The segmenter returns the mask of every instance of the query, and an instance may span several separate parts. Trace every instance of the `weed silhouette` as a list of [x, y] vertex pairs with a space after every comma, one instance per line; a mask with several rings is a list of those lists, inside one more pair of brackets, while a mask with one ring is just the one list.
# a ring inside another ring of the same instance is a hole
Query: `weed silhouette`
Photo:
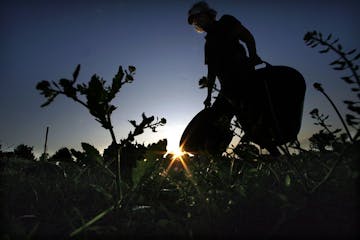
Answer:
[[[125, 84], [133, 82], [136, 69], [134, 66], [129, 66], [127, 71], [120, 66], [117, 73], [114, 77], [110, 86], [105, 85], [106, 81], [95, 74], [92, 76], [88, 84], [84, 83], [75, 85], [80, 71], [80, 63], [76, 68], [72, 75], [72, 80], [63, 78], [58, 81], [59, 82], [52, 81], [52, 86], [50, 82], [45, 80], [38, 83], [36, 87], [47, 100], [41, 107], [44, 107], [50, 104], [59, 94], [64, 95], [72, 99], [76, 102], [87, 108], [90, 113], [105, 129], [109, 130], [112, 139], [112, 143], [117, 147], [117, 154], [115, 154], [117, 169], [116, 173], [117, 193], [117, 201], [119, 202], [122, 196], [121, 185], [121, 166], [120, 162], [121, 152], [121, 148], [130, 142], [134, 141], [134, 137], [143, 133], [145, 129], [149, 128], [153, 131], [156, 131], [156, 128], [165, 124], [166, 120], [163, 118], [154, 122], [155, 118], [153, 116], [147, 117], [143, 112], [142, 117], [142, 122], [136, 125], [136, 121], [132, 120], [130, 122], [136, 130], [130, 131], [127, 138], [120, 141], [120, 144], [117, 143], [111, 120], [111, 115], [116, 108], [111, 102], [122, 87]], [[80, 98], [81, 94], [85, 96], [86, 100]]]
[[350, 71], [351, 75], [347, 74], [341, 78], [346, 83], [352, 86], [351, 91], [357, 93], [357, 101], [344, 100], [344, 102], [349, 110], [354, 114], [346, 114], [346, 121], [348, 125], [352, 127], [355, 131], [355, 135], [352, 136], [342, 116], [339, 112], [336, 106], [331, 99], [326, 93], [322, 87], [320, 83], [314, 83], [314, 88], [322, 93], [329, 101], [339, 117], [351, 142], [357, 140], [360, 136], [360, 90], [360, 76], [358, 72], [360, 66], [356, 63], [360, 58], [360, 53], [357, 53], [357, 49], [353, 49], [349, 51], [345, 51], [340, 43], [338, 38], [334, 40], [332, 34], [330, 34], [324, 39], [323, 34], [317, 31], [312, 31], [305, 33], [304, 40], [307, 46], [314, 48], [321, 45], [324, 49], [319, 50], [319, 53], [324, 54], [329, 52], [333, 52], [338, 55], [338, 58], [334, 61], [329, 64], [334, 70], [339, 71]]

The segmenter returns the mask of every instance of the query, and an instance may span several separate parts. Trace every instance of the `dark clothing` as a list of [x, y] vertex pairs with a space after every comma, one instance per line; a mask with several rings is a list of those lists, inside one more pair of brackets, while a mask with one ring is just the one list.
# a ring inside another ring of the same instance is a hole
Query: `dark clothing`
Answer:
[[206, 38], [205, 49], [205, 64], [211, 66], [215, 66], [219, 71], [228, 69], [230, 65], [244, 64], [246, 60], [246, 52], [244, 48], [239, 41], [238, 37], [235, 32], [235, 28], [237, 24], [241, 24], [237, 19], [229, 15], [224, 15], [216, 22], [215, 22], [207, 32]]
[[224, 113], [228, 113], [229, 117], [234, 115], [234, 104], [239, 105], [246, 93], [247, 76], [248, 76], [251, 69], [248, 64], [248, 58], [244, 46], [239, 42], [239, 38], [236, 34], [236, 25], [241, 24], [235, 17], [228, 15], [224, 15], [207, 30], [205, 49], [205, 64], [207, 64], [210, 72], [214, 73], [220, 81], [221, 89], [217, 99], [213, 106], [220, 111]]

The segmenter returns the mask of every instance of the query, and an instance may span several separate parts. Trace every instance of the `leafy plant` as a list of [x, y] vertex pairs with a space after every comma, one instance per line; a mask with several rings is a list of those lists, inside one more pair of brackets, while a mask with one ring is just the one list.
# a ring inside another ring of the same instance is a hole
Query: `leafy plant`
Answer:
[[329, 117], [327, 114], [325, 117], [325, 115], [321, 113], [320, 114], [318, 109], [316, 108], [310, 112], [311, 117], [317, 121], [313, 124], [316, 125], [320, 126], [324, 129], [320, 129], [318, 133], [314, 133], [309, 139], [310, 143], [310, 147], [317, 149], [321, 151], [325, 151], [327, 146], [332, 146], [334, 142], [336, 142], [338, 138], [337, 135], [342, 130], [340, 129], [331, 130], [332, 125], [326, 123]]
[[[358, 72], [360, 66], [356, 63], [360, 58], [360, 52], [359, 54], [355, 48], [349, 51], [345, 51], [342, 45], [338, 43], [339, 39], [333, 40], [332, 34], [329, 34], [325, 39], [322, 33], [315, 31], [305, 33], [304, 40], [306, 45], [312, 48], [319, 46], [324, 47], [318, 52], [322, 54], [329, 53], [327, 52], [331, 51], [337, 54], [338, 58], [334, 61], [329, 64], [334, 70], [341, 71], [348, 70], [351, 74], [347, 74], [340, 78], [348, 84], [352, 86], [351, 91], [357, 93], [357, 98], [360, 100], [360, 75]], [[346, 125], [344, 120], [335, 105], [331, 99], [325, 92], [320, 83], [315, 83], [314, 88], [322, 93], [329, 101], [334, 108], [342, 123], [345, 129], [350, 140], [353, 141], [357, 140], [360, 136], [360, 101], [352, 101], [346, 100], [344, 102], [347, 106], [348, 109], [356, 115], [350, 114], [346, 114], [346, 121], [348, 125], [353, 127], [357, 132], [353, 138], [349, 130]]]
[[123, 70], [122, 66], [119, 67], [117, 73], [114, 77], [110, 86], [105, 85], [106, 81], [95, 74], [91, 78], [89, 82], [75, 85], [80, 71], [80, 63], [76, 68], [72, 75], [72, 79], [61, 78], [58, 82], [53, 81], [51, 82], [44, 80], [38, 83], [36, 87], [47, 100], [41, 107], [44, 107], [50, 104], [59, 95], [64, 95], [72, 99], [76, 102], [87, 108], [90, 113], [105, 129], [109, 130], [112, 139], [112, 143], [116, 146], [116, 162], [117, 166], [116, 177], [118, 201], [120, 201], [122, 196], [121, 189], [120, 156], [121, 148], [126, 145], [126, 143], [134, 141], [134, 137], [143, 133], [145, 128], [149, 128], [153, 131], [156, 131], [156, 128], [165, 124], [166, 120], [163, 118], [153, 123], [155, 119], [154, 117], [146, 117], [145, 113], [142, 116], [142, 121], [139, 125], [133, 120], [129, 122], [135, 127], [134, 131], [129, 133], [127, 138], [120, 141], [120, 144], [117, 144], [117, 140], [114, 133], [111, 119], [111, 115], [116, 108], [111, 102], [115, 98], [116, 94], [120, 91], [123, 85], [134, 81], [134, 76], [136, 69], [134, 66], [129, 66], [127, 70]]

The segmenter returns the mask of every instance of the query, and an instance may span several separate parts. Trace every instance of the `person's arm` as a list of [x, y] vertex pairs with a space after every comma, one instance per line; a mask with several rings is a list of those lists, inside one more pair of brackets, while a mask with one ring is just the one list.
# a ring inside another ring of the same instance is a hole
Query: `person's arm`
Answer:
[[235, 27], [235, 33], [241, 41], [245, 43], [248, 51], [249, 56], [249, 60], [250, 64], [255, 65], [262, 63], [262, 61], [258, 55], [257, 54], [256, 45], [255, 40], [253, 36], [247, 28], [243, 26], [240, 22], [238, 22]]
[[211, 98], [213, 87], [215, 83], [216, 77], [216, 75], [214, 71], [211, 67], [212, 66], [208, 66], [207, 84], [207, 97], [204, 102], [205, 107], [207, 108], [211, 106]]

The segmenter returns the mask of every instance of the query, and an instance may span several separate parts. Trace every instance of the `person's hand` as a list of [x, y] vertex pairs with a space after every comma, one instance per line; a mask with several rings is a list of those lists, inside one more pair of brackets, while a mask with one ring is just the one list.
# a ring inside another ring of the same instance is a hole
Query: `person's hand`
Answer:
[[205, 108], [209, 108], [211, 105], [211, 96], [208, 96], [205, 100], [204, 102]]
[[249, 64], [252, 66], [255, 66], [260, 64], [264, 62], [262, 60], [256, 53], [254, 56], [250, 56], [249, 60]]

